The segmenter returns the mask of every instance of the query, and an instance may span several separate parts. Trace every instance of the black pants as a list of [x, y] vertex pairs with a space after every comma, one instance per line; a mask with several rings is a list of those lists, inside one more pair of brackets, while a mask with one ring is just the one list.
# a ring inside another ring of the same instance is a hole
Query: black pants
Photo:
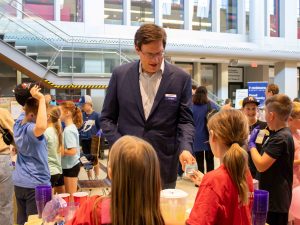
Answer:
[[288, 213], [282, 213], [272, 212], [268, 212], [267, 219], [267, 223], [270, 225], [287, 225], [288, 223]]
[[22, 225], [26, 222], [27, 222], [28, 218], [29, 215], [33, 215], [38, 213], [36, 205], [35, 196], [35, 189], [30, 188], [26, 188], [15, 186], [14, 187], [15, 192], [17, 207], [17, 224]]
[[210, 151], [203, 151], [195, 152], [195, 155], [198, 167], [198, 170], [204, 173], [204, 157], [205, 155], [206, 165], [206, 172], [208, 172], [212, 170], [214, 170], [214, 156], [212, 152], [212, 151], [208, 150]]

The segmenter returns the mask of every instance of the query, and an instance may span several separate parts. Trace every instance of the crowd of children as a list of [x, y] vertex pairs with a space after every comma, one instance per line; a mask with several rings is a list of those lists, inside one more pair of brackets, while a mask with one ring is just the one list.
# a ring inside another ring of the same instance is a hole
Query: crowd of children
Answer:
[[[268, 225], [287, 225], [289, 218], [289, 211], [292, 195], [292, 187], [300, 186], [300, 133], [300, 103], [291, 101], [289, 97], [283, 94], [276, 94], [267, 98], [265, 102], [265, 122], [260, 121], [257, 114], [259, 102], [253, 97], [244, 98], [241, 110], [235, 110], [230, 107], [222, 109], [207, 121], [207, 129], [209, 138], [209, 146], [214, 156], [220, 159], [220, 167], [204, 175], [197, 170], [189, 177], [199, 188], [195, 202], [186, 224], [194, 225], [207, 224], [221, 224], [230, 225], [251, 224], [251, 198], [253, 191], [253, 178], [259, 179], [259, 188], [269, 192], [269, 208], [267, 219]], [[82, 109], [69, 100], [57, 106], [49, 104], [36, 84], [29, 87], [17, 87], [15, 91], [17, 101], [24, 107], [24, 111], [15, 122], [13, 129], [15, 145], [18, 151], [16, 166], [12, 176], [17, 205], [17, 224], [24, 224], [27, 220], [28, 216], [37, 213], [35, 197], [35, 189], [37, 185], [51, 184], [55, 193], [67, 192], [71, 194], [77, 191], [77, 182], [80, 169], [80, 146], [86, 155], [91, 154], [91, 137], [100, 130], [99, 115], [93, 109], [90, 96], [84, 96]], [[160, 192], [161, 188], [160, 165], [155, 151], [151, 145], [142, 139], [131, 136], [123, 136], [112, 147], [109, 154], [108, 169], [108, 175], [112, 182], [111, 191], [109, 197], [93, 196], [81, 205], [74, 218], [67, 224], [143, 224], [148, 225], [155, 224], [162, 225], [167, 223], [162, 216], [160, 208]], [[99, 166], [95, 171], [95, 178], [99, 177]], [[27, 89], [27, 95], [23, 94], [17, 95]], [[91, 180], [92, 174], [88, 174]]]

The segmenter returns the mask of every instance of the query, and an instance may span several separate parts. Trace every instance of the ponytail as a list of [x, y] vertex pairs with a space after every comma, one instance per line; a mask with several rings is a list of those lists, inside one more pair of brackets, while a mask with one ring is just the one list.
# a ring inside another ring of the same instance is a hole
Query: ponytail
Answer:
[[75, 109], [75, 110], [72, 117], [74, 123], [78, 130], [82, 125], [83, 123], [82, 113], [80, 108], [76, 106]]
[[233, 143], [230, 147], [228, 151], [224, 154], [223, 162], [229, 174], [232, 179], [238, 190], [239, 195], [241, 203], [245, 206], [248, 202], [248, 186], [246, 178], [246, 172], [248, 168], [248, 156], [246, 151], [242, 148], [240, 146], [238, 143]]
[[50, 119], [51, 123], [53, 123], [57, 136], [58, 136], [59, 146], [57, 150], [58, 153], [60, 153], [60, 150], [62, 146], [62, 128], [60, 119], [59, 119], [61, 115], [59, 108], [56, 106], [50, 106], [48, 110], [49, 110]]
[[62, 138], [63, 140], [62, 133], [62, 128], [60, 119], [57, 120], [57, 121], [53, 123], [54, 125], [54, 127], [56, 131], [58, 137], [59, 145], [57, 152], [60, 153], [60, 150], [62, 146]]

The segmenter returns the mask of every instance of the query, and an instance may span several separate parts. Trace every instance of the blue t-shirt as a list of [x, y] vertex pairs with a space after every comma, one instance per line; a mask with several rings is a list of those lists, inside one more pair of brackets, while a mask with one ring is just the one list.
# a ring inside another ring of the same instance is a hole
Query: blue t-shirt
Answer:
[[22, 124], [22, 120], [24, 119], [24, 112], [19, 117], [15, 123], [14, 128], [14, 138], [18, 152], [16, 167], [13, 173], [13, 182], [15, 186], [27, 188], [34, 188], [38, 185], [46, 184], [47, 185], [51, 185], [50, 180], [50, 174], [48, 164], [48, 155], [45, 137], [43, 135], [39, 137], [35, 137], [33, 130], [35, 123], [29, 122]]
[[79, 163], [80, 154], [79, 135], [78, 131], [75, 125], [73, 124], [70, 125], [65, 127], [64, 131], [63, 132], [63, 136], [65, 151], [68, 151], [68, 149], [75, 148], [77, 148], [77, 153], [74, 155], [70, 156], [64, 155], [61, 160], [62, 168], [65, 169], [69, 169], [73, 167]]
[[87, 112], [83, 112], [83, 125], [80, 129], [79, 132], [81, 141], [82, 140], [88, 140], [92, 139], [92, 136], [97, 134], [96, 133], [99, 131], [100, 127], [100, 120], [99, 122], [100, 114], [94, 111], [90, 114], [85, 113]]

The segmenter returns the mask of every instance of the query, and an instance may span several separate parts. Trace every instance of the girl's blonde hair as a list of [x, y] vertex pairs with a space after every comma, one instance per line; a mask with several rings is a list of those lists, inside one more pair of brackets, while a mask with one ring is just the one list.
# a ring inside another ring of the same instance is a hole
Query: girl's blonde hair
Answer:
[[60, 104], [60, 106], [64, 109], [62, 110], [67, 110], [71, 112], [72, 114], [72, 119], [75, 125], [78, 129], [82, 126], [83, 122], [82, 114], [81, 109], [74, 104], [74, 102], [70, 101], [66, 101]]
[[293, 102], [292, 112], [291, 113], [291, 117], [294, 119], [300, 118], [300, 102]]
[[111, 219], [113, 225], [164, 225], [164, 221], [160, 209], [160, 197], [161, 183], [159, 162], [155, 151], [149, 143], [139, 138], [131, 136], [122, 136], [112, 147], [110, 151], [109, 166], [112, 172], [111, 203]]
[[242, 204], [248, 204], [248, 187], [247, 183], [246, 176], [248, 169], [248, 154], [242, 147], [245, 143], [248, 137], [249, 131], [247, 120], [245, 116], [241, 111], [233, 109], [228, 110], [223, 110], [214, 115], [208, 122], [208, 127], [209, 131], [213, 131], [216, 136], [222, 143], [228, 147], [228, 149], [224, 155], [223, 160], [224, 165], [232, 179], [238, 190], [239, 196]]
[[57, 150], [59, 153], [62, 146], [62, 138], [63, 140], [62, 133], [62, 128], [60, 119], [61, 113], [59, 109], [59, 107], [55, 106], [49, 106], [48, 110], [48, 114], [50, 117], [50, 122], [53, 123], [54, 127], [56, 131], [57, 137], [58, 135], [59, 146]]

